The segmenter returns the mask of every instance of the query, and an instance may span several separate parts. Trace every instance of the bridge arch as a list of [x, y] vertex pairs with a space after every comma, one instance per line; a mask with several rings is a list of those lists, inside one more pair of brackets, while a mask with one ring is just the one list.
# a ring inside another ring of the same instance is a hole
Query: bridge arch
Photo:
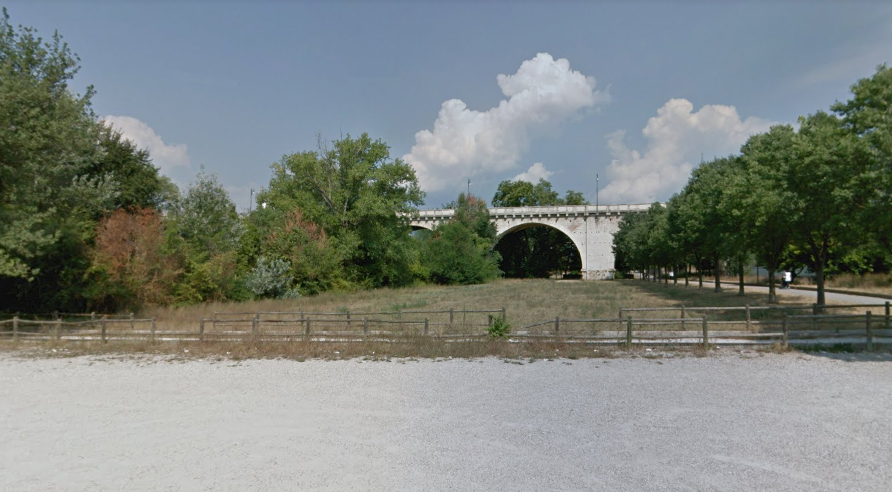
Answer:
[[496, 239], [493, 245], [493, 251], [501, 240], [508, 235], [531, 228], [538, 227], [547, 227], [561, 232], [564, 236], [570, 240], [578, 252], [581, 263], [581, 271], [586, 271], [586, 262], [585, 245], [580, 243], [576, 234], [574, 234], [560, 223], [536, 220], [532, 220], [520, 223], [499, 231], [497, 233]]

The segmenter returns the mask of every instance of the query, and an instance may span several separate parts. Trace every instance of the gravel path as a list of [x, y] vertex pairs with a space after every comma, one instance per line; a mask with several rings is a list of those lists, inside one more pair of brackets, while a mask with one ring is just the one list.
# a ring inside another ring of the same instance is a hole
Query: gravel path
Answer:
[[704, 358], [668, 354], [654, 358], [559, 360], [517, 364], [494, 359], [435, 361], [315, 361], [253, 360], [244, 362], [142, 358], [22, 359], [0, 353], [0, 484], [9, 491], [96, 490], [203, 490], [226, 491], [318, 490], [493, 491], [538, 490], [892, 491], [892, 359], [887, 355], [855, 356], [858, 360], [796, 354], [726, 353]]

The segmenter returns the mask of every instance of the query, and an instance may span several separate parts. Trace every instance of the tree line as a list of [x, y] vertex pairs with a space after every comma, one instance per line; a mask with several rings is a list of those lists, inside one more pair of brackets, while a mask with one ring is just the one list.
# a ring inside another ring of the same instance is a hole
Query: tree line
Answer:
[[405, 286], [415, 282], [462, 284], [483, 282], [501, 275], [499, 253], [492, 250], [497, 236], [484, 200], [464, 193], [449, 206], [456, 210], [455, 219], [432, 230], [412, 233], [410, 218], [424, 199], [412, 167], [391, 157], [389, 146], [364, 134], [328, 142], [320, 137], [316, 149], [288, 154], [271, 165], [272, 176], [249, 213], [240, 214], [216, 176], [203, 169], [183, 191], [157, 170], [149, 154], [97, 117], [91, 108], [92, 85], [82, 94], [74, 94], [69, 85], [79, 70], [79, 59], [57, 33], [45, 41], [31, 27], [13, 27], [4, 8], [0, 28], [0, 310], [29, 312], [134, 309], [143, 306], [293, 297], [326, 291]]
[[[818, 304], [825, 304], [825, 278], [838, 272], [888, 272], [892, 250], [892, 69], [881, 64], [873, 75], [851, 85], [851, 99], [831, 105], [830, 109], [798, 118], [798, 125], [775, 125], [764, 133], [751, 136], [736, 155], [716, 158], [695, 168], [684, 188], [664, 205], [655, 202], [646, 213], [625, 215], [613, 242], [617, 272], [639, 270], [657, 279], [662, 273], [697, 271], [701, 287], [704, 272], [719, 269], [723, 263], [738, 275], [742, 292], [744, 268], [754, 262], [769, 271], [769, 302], [776, 302], [775, 272], [782, 268], [808, 267], [815, 275]], [[715, 275], [715, 290], [719, 290], [719, 275]]]

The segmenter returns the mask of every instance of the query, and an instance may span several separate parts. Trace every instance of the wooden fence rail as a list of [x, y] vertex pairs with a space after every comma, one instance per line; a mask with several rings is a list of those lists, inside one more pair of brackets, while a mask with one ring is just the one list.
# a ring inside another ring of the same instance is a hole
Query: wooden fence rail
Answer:
[[[124, 340], [147, 339], [151, 341], [185, 340], [189, 341], [253, 339], [259, 341], [288, 340], [307, 340], [322, 341], [337, 339], [346, 341], [376, 339], [393, 341], [412, 336], [428, 336], [451, 340], [472, 340], [487, 336], [496, 316], [506, 319], [505, 308], [491, 310], [449, 310], [335, 313], [290, 312], [214, 313], [214, 318], [200, 318], [197, 326], [179, 330], [166, 329], [158, 330], [156, 319], [105, 315], [81, 321], [64, 320], [60, 317], [52, 320], [31, 320], [18, 317], [0, 321], [0, 339], [25, 340]], [[815, 314], [822, 311], [813, 305], [813, 314], [789, 314], [785, 311], [780, 319], [751, 319], [750, 312], [756, 309], [778, 309], [771, 306], [640, 308], [620, 308], [625, 317], [581, 319], [556, 317], [523, 326], [509, 335], [512, 340], [547, 338], [593, 342], [614, 341], [625, 344], [662, 342], [707, 344], [718, 339], [725, 341], [780, 341], [785, 344], [790, 341], [827, 340], [864, 341], [871, 348], [878, 342], [890, 343], [891, 337], [889, 303], [882, 305], [837, 305], [831, 307], [851, 309], [861, 307], [884, 308], [879, 322], [871, 311], [860, 314]], [[448, 320], [388, 318], [394, 313], [450, 315]], [[745, 319], [733, 320], [709, 318], [706, 313], [743, 310]], [[630, 313], [663, 312], [677, 310], [681, 317], [632, 317]], [[487, 314], [485, 319], [456, 323], [456, 315]], [[288, 318], [270, 318], [263, 315], [292, 316]], [[700, 316], [690, 316], [691, 312], [699, 312]]]

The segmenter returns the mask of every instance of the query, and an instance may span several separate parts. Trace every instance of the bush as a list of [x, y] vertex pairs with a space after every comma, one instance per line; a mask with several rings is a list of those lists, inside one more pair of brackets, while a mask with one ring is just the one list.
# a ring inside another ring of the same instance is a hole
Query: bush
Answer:
[[426, 262], [431, 280], [440, 284], [458, 284], [462, 285], [483, 283], [499, 276], [500, 272], [498, 268], [498, 254], [490, 250], [491, 241], [481, 237], [463, 223], [454, 221], [439, 226], [434, 232], [426, 247]]
[[[271, 297], [275, 298], [282, 297], [286, 294], [293, 297], [297, 289], [292, 287], [293, 279], [290, 273], [291, 267], [290, 263], [286, 261], [277, 259], [270, 260], [265, 257], [261, 256], [258, 260], [256, 265], [247, 276], [245, 282], [246, 287], [257, 297]], [[300, 297], [299, 292], [296, 297]]]
[[490, 325], [488, 328], [488, 333], [491, 337], [498, 338], [502, 338], [507, 336], [510, 332], [510, 325], [505, 318], [499, 316], [497, 317], [493, 317]]

